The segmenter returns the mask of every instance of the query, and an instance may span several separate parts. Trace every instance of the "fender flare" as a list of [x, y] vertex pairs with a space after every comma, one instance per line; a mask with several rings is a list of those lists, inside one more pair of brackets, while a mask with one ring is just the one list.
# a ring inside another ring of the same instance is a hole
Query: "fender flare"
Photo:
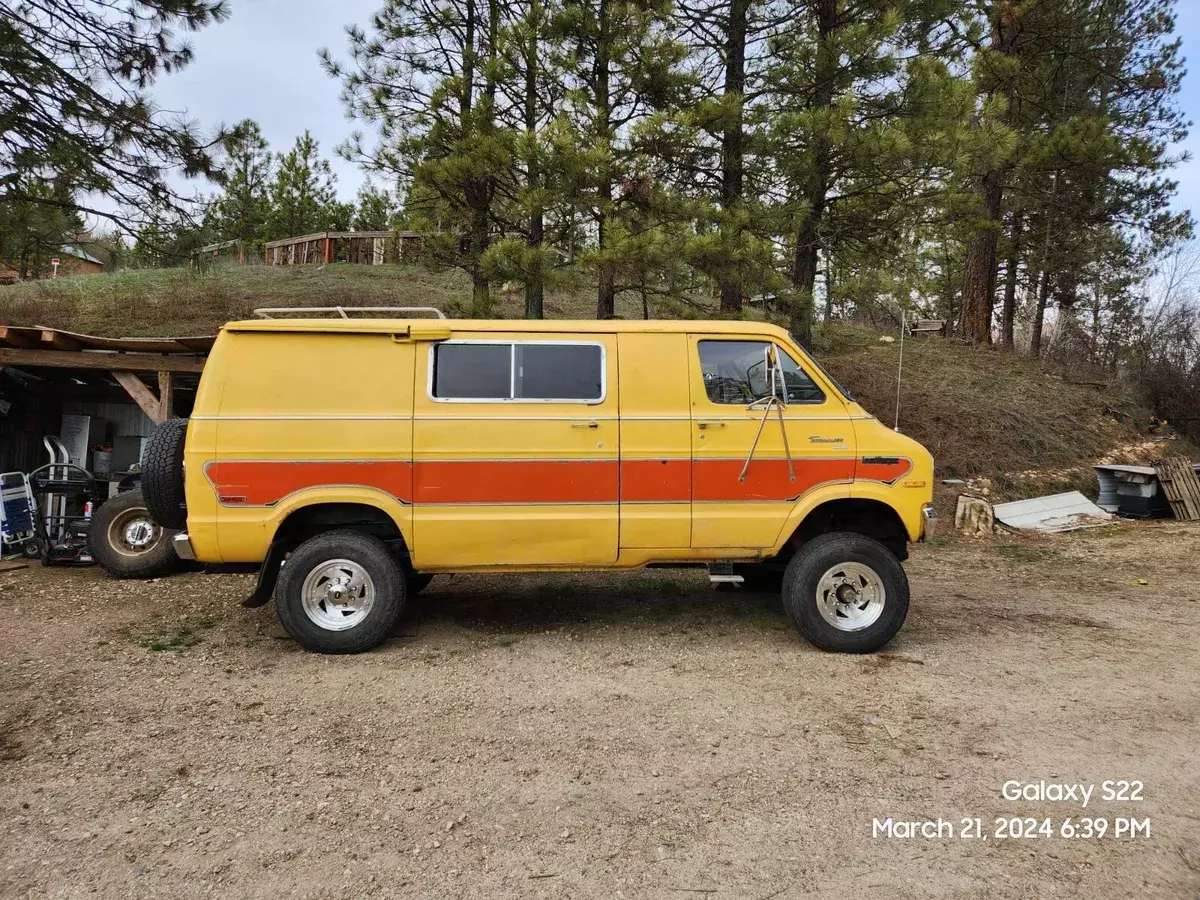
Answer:
[[788, 541], [809, 515], [820, 506], [831, 501], [842, 500], [866, 500], [877, 502], [893, 511], [902, 524], [910, 542], [915, 542], [920, 539], [922, 528], [919, 509], [916, 510], [916, 516], [907, 518], [895, 502], [895, 488], [884, 483], [855, 481], [822, 486], [805, 495], [794, 506], [777, 537], [772, 553], [777, 554], [783, 551]]
[[294, 513], [310, 507], [329, 504], [354, 504], [372, 507], [387, 515], [396, 526], [409, 552], [413, 550], [412, 506], [380, 489], [363, 486], [314, 486], [287, 495], [273, 509], [273, 513], [264, 523], [272, 542], [284, 521]]
[[[878, 502], [892, 509], [903, 525], [910, 542], [915, 543], [921, 539], [923, 528], [920, 503], [896, 504], [897, 492], [906, 489], [881, 482], [867, 481], [856, 481], [852, 486], [850, 496], [857, 500], [870, 500]], [[904, 513], [907, 507], [909, 514]]]
[[[259, 607], [270, 601], [285, 557], [290, 548], [285, 541], [276, 537], [282, 524], [293, 514], [312, 507], [330, 504], [353, 504], [371, 507], [385, 514], [396, 526], [406, 547], [411, 548], [411, 508], [381, 489], [346, 486], [342, 487], [312, 487], [290, 494], [274, 508], [274, 514], [263, 525], [270, 530], [268, 549], [260, 567], [254, 591], [241, 604], [248, 608]], [[404, 511], [408, 514], [397, 516], [397, 511]]]
[[815, 488], [797, 500], [783, 525], [772, 550], [772, 556], [780, 553], [804, 520], [811, 512], [821, 505], [832, 500], [849, 499], [852, 495], [852, 482], [846, 481], [833, 484], [828, 484]]

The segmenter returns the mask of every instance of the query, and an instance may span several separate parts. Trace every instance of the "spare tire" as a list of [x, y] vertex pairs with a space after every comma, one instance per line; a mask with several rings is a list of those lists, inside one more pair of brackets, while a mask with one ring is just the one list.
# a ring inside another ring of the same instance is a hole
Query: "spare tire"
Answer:
[[151, 578], [166, 575], [180, 563], [171, 540], [176, 531], [161, 526], [152, 520], [146, 507], [142, 491], [138, 489], [122, 493], [102, 503], [93, 515], [88, 532], [88, 547], [95, 560], [111, 575], [118, 578]]
[[166, 529], [181, 529], [186, 527], [186, 511], [184, 487], [183, 457], [188, 419], [172, 418], [157, 427], [148, 441], [143, 463], [142, 489], [147, 509], [153, 519]]

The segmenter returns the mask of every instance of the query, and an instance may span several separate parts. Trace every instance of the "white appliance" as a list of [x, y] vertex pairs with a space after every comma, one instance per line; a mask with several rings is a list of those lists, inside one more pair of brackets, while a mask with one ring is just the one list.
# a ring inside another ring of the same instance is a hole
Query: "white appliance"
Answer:
[[60, 438], [68, 453], [70, 463], [87, 469], [90, 447], [106, 442], [107, 420], [93, 416], [65, 414], [62, 418]]

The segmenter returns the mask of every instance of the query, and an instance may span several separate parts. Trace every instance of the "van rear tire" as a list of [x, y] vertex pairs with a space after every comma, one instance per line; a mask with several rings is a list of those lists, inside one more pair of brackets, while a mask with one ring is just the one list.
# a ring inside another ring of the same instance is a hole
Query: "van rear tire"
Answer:
[[285, 630], [308, 651], [327, 654], [359, 653], [374, 648], [384, 641], [398, 620], [407, 595], [406, 580], [399, 564], [382, 541], [373, 536], [354, 531], [339, 530], [321, 534], [306, 541], [293, 551], [280, 571], [275, 597], [278, 618]]
[[787, 566], [782, 591], [784, 606], [793, 623], [810, 642], [823, 650], [851, 653], [869, 653], [880, 649], [898, 632], [906, 617], [909, 600], [909, 586], [905, 572], [896, 556], [878, 541], [857, 533], [840, 532], [821, 535], [804, 544], [794, 555]]

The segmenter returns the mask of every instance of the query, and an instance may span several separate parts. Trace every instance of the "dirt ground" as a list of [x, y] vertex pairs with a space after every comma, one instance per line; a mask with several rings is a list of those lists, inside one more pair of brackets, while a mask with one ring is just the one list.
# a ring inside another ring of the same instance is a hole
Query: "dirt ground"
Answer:
[[[906, 627], [885, 653], [864, 657], [822, 654], [793, 633], [774, 596], [713, 592], [702, 572], [437, 578], [384, 648], [358, 657], [327, 658], [304, 653], [280, 630], [272, 608], [241, 609], [251, 576], [187, 574], [150, 583], [116, 583], [97, 570], [20, 570], [0, 577], [0, 897], [542, 897], [553, 898], [1040, 897], [1200, 897], [1200, 551], [1200, 528], [1169, 524], [1120, 526], [1046, 539], [944, 540], [917, 549], [909, 565], [914, 600]], [[1056, 831], [1068, 816], [1151, 819], [1150, 837], [996, 839], [996, 817], [1052, 818]], [[874, 836], [873, 822], [899, 820], [981, 818], [984, 838]], [[1002, 799], [1003, 782], [1094, 783], [1092, 803]], [[1099, 799], [1103, 780], [1142, 779], [1145, 800], [1128, 804]]]

